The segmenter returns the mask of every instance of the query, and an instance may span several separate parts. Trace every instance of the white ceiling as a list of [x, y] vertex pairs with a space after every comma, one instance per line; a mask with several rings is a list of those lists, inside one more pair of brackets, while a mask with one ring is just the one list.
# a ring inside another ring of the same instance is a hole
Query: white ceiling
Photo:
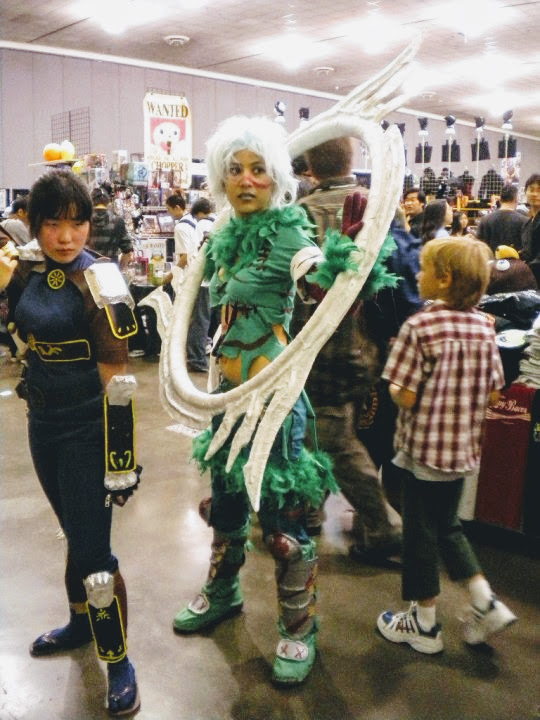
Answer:
[[[513, 110], [513, 132], [540, 138], [540, 0], [406, 0], [130, 0], [2, 0], [0, 4], [0, 47], [25, 44], [111, 55], [242, 77], [318, 92], [343, 95], [379, 70], [401, 51], [415, 34], [422, 33], [424, 42], [417, 56], [418, 66], [411, 78], [417, 84], [406, 107], [413, 111], [441, 116], [452, 115], [459, 121], [474, 122], [475, 115], [485, 117], [487, 126], [500, 128], [504, 111]], [[109, 34], [96, 19], [102, 5], [107, 21], [114, 22], [116, 14], [127, 27], [123, 33]], [[173, 35], [187, 35], [191, 40], [183, 46], [171, 46], [163, 38]], [[286, 43], [281, 49], [265, 52], [264, 44], [278, 40]]]

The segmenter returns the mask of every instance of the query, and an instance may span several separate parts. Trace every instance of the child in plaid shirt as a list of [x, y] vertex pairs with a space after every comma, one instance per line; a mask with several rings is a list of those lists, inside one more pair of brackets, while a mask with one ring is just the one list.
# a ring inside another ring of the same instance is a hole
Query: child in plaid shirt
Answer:
[[403, 469], [403, 545], [402, 598], [411, 601], [408, 611], [396, 613], [387, 610], [378, 617], [377, 626], [383, 636], [393, 642], [405, 642], [419, 652], [431, 654], [443, 651], [441, 625], [436, 623], [436, 600], [440, 590], [438, 564], [439, 552], [452, 581], [466, 581], [471, 600], [464, 627], [465, 642], [478, 645], [517, 619], [494, 594], [463, 531], [457, 512], [465, 478], [474, 472], [480, 462], [482, 426], [488, 403], [495, 401], [505, 380], [492, 324], [487, 316], [474, 308], [488, 285], [490, 251], [486, 243], [470, 238], [452, 237], [431, 240], [422, 248], [418, 281], [421, 298], [434, 301], [404, 322], [391, 351], [382, 376], [389, 381], [390, 395], [400, 409], [394, 441], [396, 455], [393, 462]]

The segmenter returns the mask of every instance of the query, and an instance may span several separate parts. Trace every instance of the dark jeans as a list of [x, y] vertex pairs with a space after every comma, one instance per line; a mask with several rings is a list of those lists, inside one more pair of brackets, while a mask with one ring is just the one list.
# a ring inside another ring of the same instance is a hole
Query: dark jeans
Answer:
[[[237, 493], [224, 492], [219, 478], [212, 477], [212, 499], [209, 523], [216, 530], [221, 533], [235, 533], [247, 525], [251, 512], [249, 500], [245, 490]], [[311, 541], [306, 530], [306, 517], [304, 512], [294, 511], [288, 511], [285, 507], [278, 510], [274, 503], [270, 503], [262, 498], [258, 516], [264, 538], [271, 534], [284, 533], [296, 539], [302, 544], [310, 544]]]
[[210, 314], [209, 287], [201, 286], [199, 290], [192, 314], [187, 340], [187, 359], [188, 365], [198, 370], [206, 370], [208, 367], [208, 359], [206, 353], [206, 348], [209, 336]]
[[96, 409], [100, 412], [97, 417], [83, 419], [75, 409], [66, 410], [61, 420], [57, 418], [52, 421], [29, 416], [29, 438], [32, 457], [37, 474], [44, 491], [66, 535], [70, 555], [82, 579], [97, 571], [115, 572], [119, 565], [111, 552], [110, 541], [112, 506], [106, 507], [106, 490], [104, 486], [104, 440], [101, 401]]
[[422, 600], [436, 597], [440, 593], [439, 572], [439, 554], [445, 565], [452, 581], [469, 579], [482, 570], [465, 534], [457, 514], [463, 487], [463, 479], [451, 481], [426, 481], [417, 479], [412, 473], [403, 470], [402, 493], [403, 545], [402, 596], [404, 600]]
[[385, 508], [383, 491], [378, 479], [378, 470], [364, 444], [357, 439], [356, 418], [356, 407], [354, 401], [336, 406], [315, 407], [317, 435], [320, 447], [331, 455], [334, 462], [335, 475], [341, 490], [358, 515], [358, 519], [353, 530], [359, 542], [369, 547], [383, 545], [391, 539], [395, 534]]

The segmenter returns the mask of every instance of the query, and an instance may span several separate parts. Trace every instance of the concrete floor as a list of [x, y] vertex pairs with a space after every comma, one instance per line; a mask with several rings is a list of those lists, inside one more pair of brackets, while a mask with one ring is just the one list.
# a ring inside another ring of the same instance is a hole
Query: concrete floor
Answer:
[[[472, 652], [463, 645], [457, 616], [466, 599], [461, 589], [444, 579], [438, 619], [442, 622], [446, 652], [433, 658], [383, 640], [374, 630], [376, 617], [384, 608], [401, 608], [399, 572], [358, 565], [347, 556], [352, 512], [342, 496], [331, 498], [320, 544], [320, 653], [311, 676], [303, 687], [278, 691], [269, 681], [276, 640], [276, 604], [272, 561], [263, 546], [257, 524], [253, 532], [253, 548], [242, 571], [245, 600], [244, 613], [201, 636], [185, 637], [174, 635], [171, 624], [174, 613], [192, 597], [205, 580], [211, 532], [198, 517], [197, 506], [209, 487], [189, 461], [190, 441], [170, 429], [174, 423], [163, 410], [158, 400], [158, 365], [138, 358], [131, 361], [138, 380], [138, 453], [145, 470], [141, 487], [125, 509], [115, 509], [113, 548], [119, 558], [130, 596], [129, 653], [137, 669], [142, 705], [138, 718], [146, 720], [526, 720], [540, 717], [540, 583], [538, 559], [477, 543], [478, 552], [494, 588], [518, 615], [520, 621], [494, 640], [492, 652]], [[31, 659], [27, 645], [40, 633], [67, 621], [63, 582], [63, 545], [56, 537], [56, 522], [35, 478], [26, 444], [25, 405], [12, 394], [18, 375], [17, 365], [0, 366], [0, 469], [1, 474], [0, 579], [0, 720], [90, 720], [108, 717], [102, 706], [106, 688], [104, 671], [91, 646], [51, 659]]]

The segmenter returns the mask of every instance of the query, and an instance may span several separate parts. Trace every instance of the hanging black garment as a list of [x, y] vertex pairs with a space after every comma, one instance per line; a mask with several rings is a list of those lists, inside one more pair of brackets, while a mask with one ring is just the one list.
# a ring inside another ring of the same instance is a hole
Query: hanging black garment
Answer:
[[447, 140], [442, 146], [442, 156], [441, 160], [444, 164], [449, 162], [449, 141]]
[[511, 158], [516, 157], [517, 146], [517, 142], [515, 138], [509, 137], [508, 141], [503, 140], [499, 141], [498, 146], [499, 147], [498, 154], [498, 159]]
[[477, 152], [478, 154], [478, 160], [490, 160], [489, 142], [485, 139], [481, 139], [479, 143], [471, 143], [472, 157], [473, 162], [477, 160]]
[[460, 147], [457, 142], [456, 140], [453, 140], [451, 145], [450, 154], [450, 161], [453, 162], [460, 162]]
[[415, 151], [415, 163], [428, 163], [431, 161], [432, 147], [426, 143], [423, 147], [424, 147], [424, 155], [422, 159], [422, 144], [417, 144]]

